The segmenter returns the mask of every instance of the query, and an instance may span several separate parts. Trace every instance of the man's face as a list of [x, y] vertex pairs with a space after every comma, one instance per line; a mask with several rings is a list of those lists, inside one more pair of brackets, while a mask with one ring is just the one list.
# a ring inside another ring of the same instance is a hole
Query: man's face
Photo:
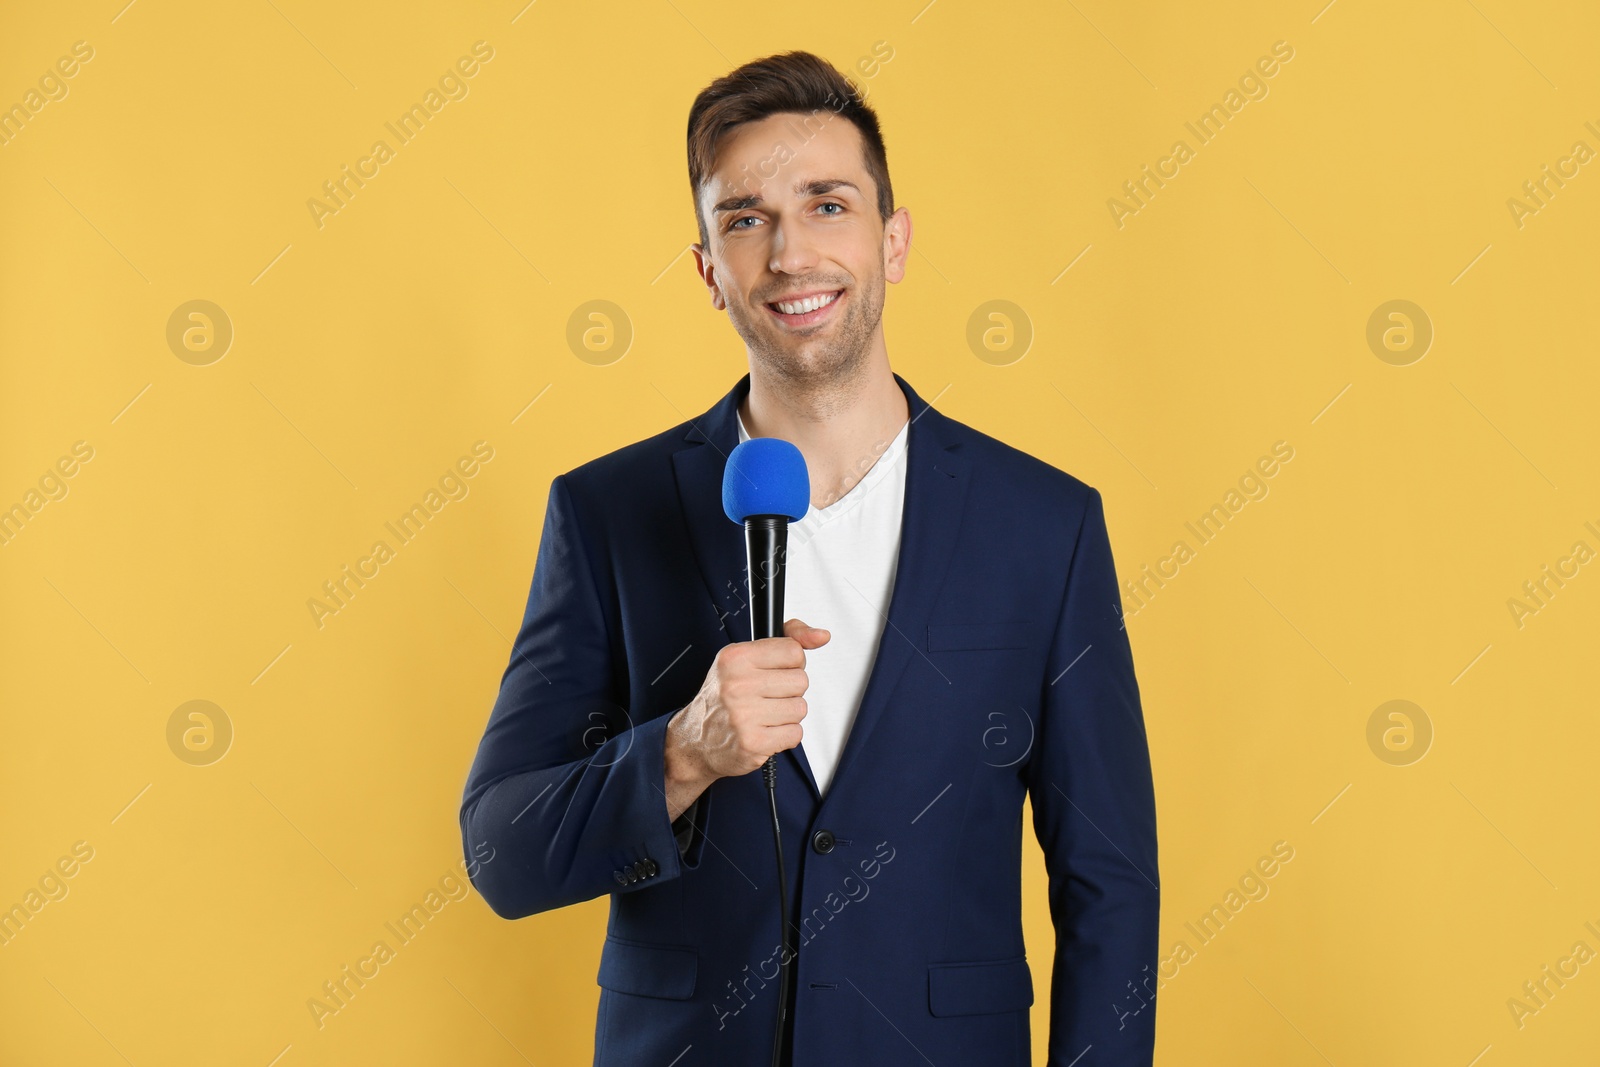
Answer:
[[734, 128], [719, 143], [716, 169], [700, 191], [700, 209], [707, 226], [709, 247], [694, 245], [697, 263], [717, 309], [725, 310], [753, 357], [782, 379], [816, 384], [850, 378], [881, 338], [880, 326], [886, 283], [901, 281], [910, 237], [910, 214], [901, 208], [885, 223], [878, 214], [876, 185], [866, 171], [860, 132], [851, 122], [826, 109], [812, 115], [780, 114]]

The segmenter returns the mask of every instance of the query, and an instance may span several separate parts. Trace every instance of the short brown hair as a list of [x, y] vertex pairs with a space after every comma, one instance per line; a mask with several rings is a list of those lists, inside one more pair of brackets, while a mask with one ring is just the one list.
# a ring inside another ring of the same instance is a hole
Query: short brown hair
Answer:
[[876, 187], [879, 214], [885, 221], [894, 213], [893, 197], [883, 139], [876, 114], [853, 83], [825, 60], [809, 52], [793, 51], [752, 61], [709, 84], [696, 98], [690, 110], [687, 139], [689, 174], [701, 244], [708, 245], [707, 223], [700, 213], [699, 191], [714, 169], [717, 146], [722, 136], [734, 127], [779, 113], [795, 112], [807, 115], [826, 108], [856, 125], [864, 142], [864, 165]]

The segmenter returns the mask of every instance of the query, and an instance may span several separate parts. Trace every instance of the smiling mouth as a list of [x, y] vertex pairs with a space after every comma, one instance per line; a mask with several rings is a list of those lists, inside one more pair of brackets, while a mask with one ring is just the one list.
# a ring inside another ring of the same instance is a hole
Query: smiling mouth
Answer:
[[768, 303], [764, 305], [775, 318], [789, 326], [802, 326], [821, 321], [830, 316], [839, 303], [844, 291], [840, 289], [795, 300], [782, 300]]

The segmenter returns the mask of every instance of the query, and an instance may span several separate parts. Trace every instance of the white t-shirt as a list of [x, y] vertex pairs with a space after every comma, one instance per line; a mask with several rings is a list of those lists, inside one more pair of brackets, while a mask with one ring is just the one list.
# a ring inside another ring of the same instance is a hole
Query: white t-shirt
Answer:
[[[908, 420], [882, 454], [862, 457], [871, 467], [842, 497], [820, 510], [812, 504], [803, 518], [788, 525], [783, 620], [795, 618], [830, 631], [829, 643], [806, 652], [807, 693], [802, 746], [820, 792], [826, 794], [846, 739], [857, 714], [886, 624], [899, 552], [904, 500]], [[750, 437], [739, 417], [739, 441]]]

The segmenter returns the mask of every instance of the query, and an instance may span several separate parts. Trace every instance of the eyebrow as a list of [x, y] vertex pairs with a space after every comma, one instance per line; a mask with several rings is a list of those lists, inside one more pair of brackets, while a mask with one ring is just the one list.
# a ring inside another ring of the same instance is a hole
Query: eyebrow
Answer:
[[[860, 195], [860, 189], [852, 182], [842, 179], [813, 179], [798, 181], [792, 189], [797, 197], [822, 195], [839, 188], [848, 188]], [[719, 214], [744, 210], [762, 205], [766, 201], [758, 194], [724, 199], [716, 204], [713, 210], [713, 214]]]

